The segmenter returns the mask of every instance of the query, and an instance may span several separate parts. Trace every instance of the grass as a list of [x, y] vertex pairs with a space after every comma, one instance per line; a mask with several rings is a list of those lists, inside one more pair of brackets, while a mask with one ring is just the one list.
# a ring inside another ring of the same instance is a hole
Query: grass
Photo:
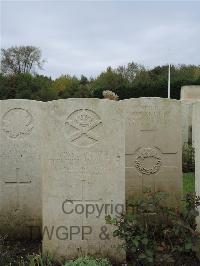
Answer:
[[37, 254], [40, 252], [41, 244], [39, 241], [13, 241], [3, 240], [3, 238], [0, 238], [0, 266], [19, 266], [29, 265], [27, 266], [33, 265], [28, 263], [28, 254]]
[[184, 194], [192, 192], [195, 192], [195, 176], [193, 172], [188, 172], [190, 173], [184, 173], [183, 176], [183, 190]]

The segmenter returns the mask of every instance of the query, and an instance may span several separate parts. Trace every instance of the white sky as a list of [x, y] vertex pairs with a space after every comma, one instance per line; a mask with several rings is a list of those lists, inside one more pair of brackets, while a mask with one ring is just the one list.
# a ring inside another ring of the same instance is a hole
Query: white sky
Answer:
[[44, 66], [44, 70], [39, 73], [55, 78], [62, 74], [96, 76], [108, 66], [114, 67], [126, 64], [132, 61], [143, 64], [149, 67], [169, 63], [200, 64], [200, 1], [176, 1], [178, 2], [150, 1], [63, 1], [16, 1], [1, 1], [1, 47], [6, 48], [15, 45], [33, 45], [41, 48], [43, 57], [47, 62]]

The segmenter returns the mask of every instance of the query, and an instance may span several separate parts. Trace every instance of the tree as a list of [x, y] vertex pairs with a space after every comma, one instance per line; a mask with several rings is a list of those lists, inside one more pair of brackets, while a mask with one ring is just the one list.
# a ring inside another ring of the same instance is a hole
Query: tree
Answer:
[[144, 66], [141, 65], [133, 62], [129, 63], [128, 62], [127, 66], [120, 66], [116, 69], [116, 73], [121, 74], [123, 77], [124, 78], [130, 83], [128, 84], [132, 84], [135, 80], [135, 79], [141, 72], [145, 72], [146, 71]]
[[101, 73], [95, 80], [92, 80], [90, 85], [93, 96], [94, 97], [103, 98], [103, 94], [102, 94], [104, 90], [110, 90], [114, 92], [118, 95], [120, 99], [123, 99], [124, 97], [124, 91], [127, 86], [128, 82], [127, 81], [122, 75], [121, 73], [117, 73], [115, 70], [110, 67], [108, 67], [106, 71]]
[[54, 83], [53, 81], [53, 88], [57, 91], [59, 95], [63, 95], [62, 94], [64, 91], [72, 89], [78, 87], [79, 83], [79, 81], [75, 76], [71, 77], [70, 75], [62, 75], [59, 78], [55, 79]]
[[34, 75], [34, 76], [28, 73], [22, 74], [21, 72], [20, 74], [10, 75], [4, 75], [0, 74], [0, 99], [30, 99], [35, 100], [46, 101], [53, 100], [58, 98], [57, 93], [52, 86], [52, 79], [41, 75]]
[[2, 73], [7, 74], [11, 74], [30, 73], [34, 73], [37, 68], [42, 69], [42, 67], [45, 61], [41, 59], [41, 51], [39, 48], [32, 46], [14, 46], [7, 49], [1, 49], [1, 69]]
[[61, 98], [87, 98], [91, 97], [91, 95], [90, 88], [88, 84], [89, 82], [86, 77], [82, 75], [80, 79], [79, 79], [75, 76], [66, 75], [62, 75], [54, 81], [53, 82], [53, 89], [58, 93], [58, 97]]

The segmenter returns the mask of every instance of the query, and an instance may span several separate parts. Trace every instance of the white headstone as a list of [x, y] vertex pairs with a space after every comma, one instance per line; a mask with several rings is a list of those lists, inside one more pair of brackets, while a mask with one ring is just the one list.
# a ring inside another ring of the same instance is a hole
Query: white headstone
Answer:
[[191, 101], [185, 100], [181, 100], [181, 115], [182, 133], [182, 145], [187, 144], [192, 144], [192, 116], [193, 102]]
[[[43, 204], [43, 249], [59, 257], [73, 258], [85, 254], [107, 256], [119, 261], [123, 260], [122, 253], [115, 248], [120, 244], [118, 240], [112, 237], [112, 227], [105, 224], [105, 215], [110, 214], [114, 216], [122, 211], [122, 207], [125, 203], [125, 160], [123, 115], [118, 102], [108, 100], [90, 99], [70, 99], [66, 100], [61, 100], [48, 103], [48, 117], [45, 122], [46, 134], [46, 147], [44, 155]], [[49, 237], [47, 231], [53, 233]]]
[[170, 205], [178, 205], [182, 196], [182, 164], [181, 123], [180, 102], [176, 100], [163, 99], [159, 98], [140, 98], [126, 100], [121, 104], [123, 104], [126, 117], [126, 136], [125, 140], [126, 144], [126, 199], [130, 199], [138, 195], [140, 195], [149, 188], [152, 192], [161, 191], [165, 191], [170, 195], [166, 202]]
[[183, 135], [182, 142], [183, 140], [182, 144], [186, 143], [193, 144], [193, 137], [192, 120], [192, 116], [193, 104], [199, 101], [200, 101], [200, 86], [198, 85], [190, 85], [186, 86], [182, 86], [181, 88], [181, 92], [182, 118], [182, 137]]
[[40, 236], [42, 212], [41, 199], [41, 179], [42, 175], [41, 162], [41, 143], [43, 139], [42, 126], [42, 103], [40, 102], [25, 100], [7, 100], [3, 101], [0, 101], [0, 234], [7, 235], [11, 238], [36, 238]]
[[[193, 106], [193, 119], [192, 123], [194, 131], [194, 142], [193, 142], [195, 150], [195, 191], [197, 196], [199, 196], [200, 194], [200, 103], [195, 103]], [[197, 219], [197, 225], [199, 232], [200, 230], [200, 215]], [[200, 213], [200, 209], [199, 207], [199, 211]]]
[[200, 85], [188, 85], [186, 86], [182, 86], [181, 89], [181, 100], [192, 100], [197, 101], [195, 100], [200, 100]]

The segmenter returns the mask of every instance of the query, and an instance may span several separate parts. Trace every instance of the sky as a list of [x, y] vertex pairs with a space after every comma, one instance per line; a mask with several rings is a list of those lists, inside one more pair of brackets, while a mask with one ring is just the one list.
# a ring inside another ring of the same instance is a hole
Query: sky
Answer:
[[11, 46], [26, 45], [32, 45], [38, 47], [42, 50], [42, 57], [47, 61], [40, 73], [51, 77], [56, 78], [63, 74], [67, 74], [80, 76], [82, 74], [88, 77], [96, 77], [109, 66], [116, 67], [120, 65], [125, 65], [129, 62], [136, 62], [150, 68], [154, 66], [166, 64], [191, 64], [200, 65], [200, 1], [179, 1], [175, 2], [169, 1], [84, 1], [41, 1], [37, 0], [33, 1], [25, 0], [27, 1], [1, 1], [1, 28], [0, 35], [2, 48], [7, 48]]

